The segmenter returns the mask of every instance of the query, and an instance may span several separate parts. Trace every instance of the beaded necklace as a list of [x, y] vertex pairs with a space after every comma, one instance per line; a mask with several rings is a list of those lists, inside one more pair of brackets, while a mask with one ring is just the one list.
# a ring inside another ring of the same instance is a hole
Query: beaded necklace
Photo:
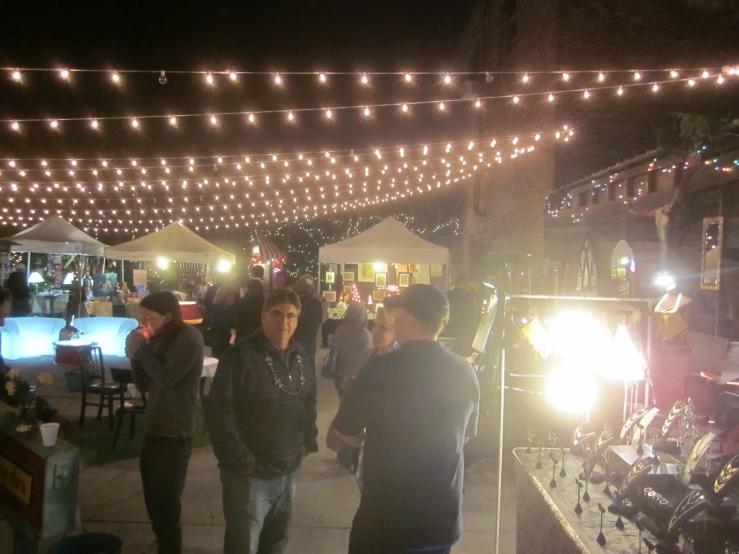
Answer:
[[[281, 379], [276, 374], [271, 357], [267, 354], [265, 354], [265, 362], [273, 378], [273, 384], [280, 390], [288, 395], [297, 396], [301, 392], [305, 382], [305, 377], [303, 371], [301, 357], [298, 353], [297, 360], [299, 372], [299, 380], [300, 386], [296, 392], [292, 392], [286, 389]], [[292, 375], [288, 366], [287, 370], [288, 374], [288, 381], [292, 382]]]

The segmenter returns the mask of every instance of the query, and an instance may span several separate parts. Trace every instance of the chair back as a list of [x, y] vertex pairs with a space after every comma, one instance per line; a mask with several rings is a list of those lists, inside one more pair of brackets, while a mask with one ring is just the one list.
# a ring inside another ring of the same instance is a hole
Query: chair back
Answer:
[[105, 383], [105, 375], [102, 349], [97, 346], [83, 348], [78, 351], [78, 358], [83, 381], [84, 384], [91, 384], [98, 380], [103, 384]]

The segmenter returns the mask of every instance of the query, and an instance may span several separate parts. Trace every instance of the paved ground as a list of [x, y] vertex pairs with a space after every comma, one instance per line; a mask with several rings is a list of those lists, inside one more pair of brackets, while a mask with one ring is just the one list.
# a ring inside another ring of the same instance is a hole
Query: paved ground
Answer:
[[[337, 401], [332, 382], [319, 378], [319, 453], [308, 457], [303, 466], [298, 486], [289, 550], [289, 554], [341, 554], [346, 552], [351, 521], [359, 501], [359, 491], [352, 475], [339, 469], [334, 453], [325, 448], [323, 438], [337, 407]], [[83, 528], [88, 531], [100, 531], [116, 534], [124, 540], [123, 554], [155, 553], [154, 540], [145, 511], [137, 458], [98, 466], [84, 467], [80, 476], [79, 502]], [[221, 486], [215, 459], [210, 446], [194, 449], [183, 499], [182, 519], [186, 554], [214, 554], [222, 551], [224, 521], [221, 503]], [[465, 478], [464, 517], [464, 533], [462, 541], [453, 550], [453, 554], [486, 554], [494, 551], [496, 479], [496, 464], [488, 460], [481, 460], [469, 466]], [[54, 372], [57, 378], [55, 384], [47, 393], [54, 404], [72, 419], [78, 414], [79, 396], [66, 391], [62, 371], [47, 358], [9, 365], [27, 368], [29, 373], [43, 368]], [[515, 485], [513, 475], [507, 474], [504, 480], [500, 553], [515, 553]], [[0, 522], [0, 552], [10, 552], [9, 527]], [[45, 541], [41, 553], [50, 541]]]

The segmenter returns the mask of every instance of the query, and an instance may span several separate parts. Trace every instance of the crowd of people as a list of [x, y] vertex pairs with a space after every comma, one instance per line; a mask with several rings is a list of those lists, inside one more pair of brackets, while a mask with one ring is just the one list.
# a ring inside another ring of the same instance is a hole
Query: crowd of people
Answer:
[[[415, 284], [386, 299], [369, 331], [366, 306], [350, 302], [334, 339], [336, 354], [334, 382], [341, 403], [325, 438], [327, 447], [336, 451], [341, 466], [356, 472], [362, 498], [350, 532], [349, 554], [448, 553], [461, 536], [464, 442], [476, 433], [480, 392], [476, 374], [466, 359], [443, 347], [437, 339], [454, 314], [447, 296], [434, 286]], [[318, 451], [316, 343], [327, 312], [315, 292], [313, 277], [304, 275], [291, 288], [278, 278], [268, 287], [258, 269], [240, 288], [224, 284], [212, 293], [208, 339], [219, 362], [205, 406], [207, 425], [220, 472], [225, 522], [225, 554], [281, 554], [286, 552], [297, 481], [304, 458]], [[195, 429], [195, 403], [203, 365], [204, 341], [201, 332], [183, 321], [179, 301], [171, 291], [153, 292], [140, 301], [140, 327], [126, 338], [126, 352], [137, 388], [147, 393], [145, 435], [139, 462], [144, 498], [160, 554], [182, 553], [181, 504]], [[5, 315], [10, 307], [10, 295], [0, 296]], [[47, 418], [56, 417], [53, 408], [42, 406]]]

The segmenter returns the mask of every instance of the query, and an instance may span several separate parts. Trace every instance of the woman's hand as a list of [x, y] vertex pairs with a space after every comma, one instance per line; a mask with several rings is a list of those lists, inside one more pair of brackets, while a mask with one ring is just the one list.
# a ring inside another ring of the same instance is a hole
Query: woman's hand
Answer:
[[138, 329], [133, 331], [127, 336], [126, 341], [126, 345], [125, 352], [127, 358], [132, 359], [138, 350], [145, 344], [147, 340], [145, 334], [140, 330]]

